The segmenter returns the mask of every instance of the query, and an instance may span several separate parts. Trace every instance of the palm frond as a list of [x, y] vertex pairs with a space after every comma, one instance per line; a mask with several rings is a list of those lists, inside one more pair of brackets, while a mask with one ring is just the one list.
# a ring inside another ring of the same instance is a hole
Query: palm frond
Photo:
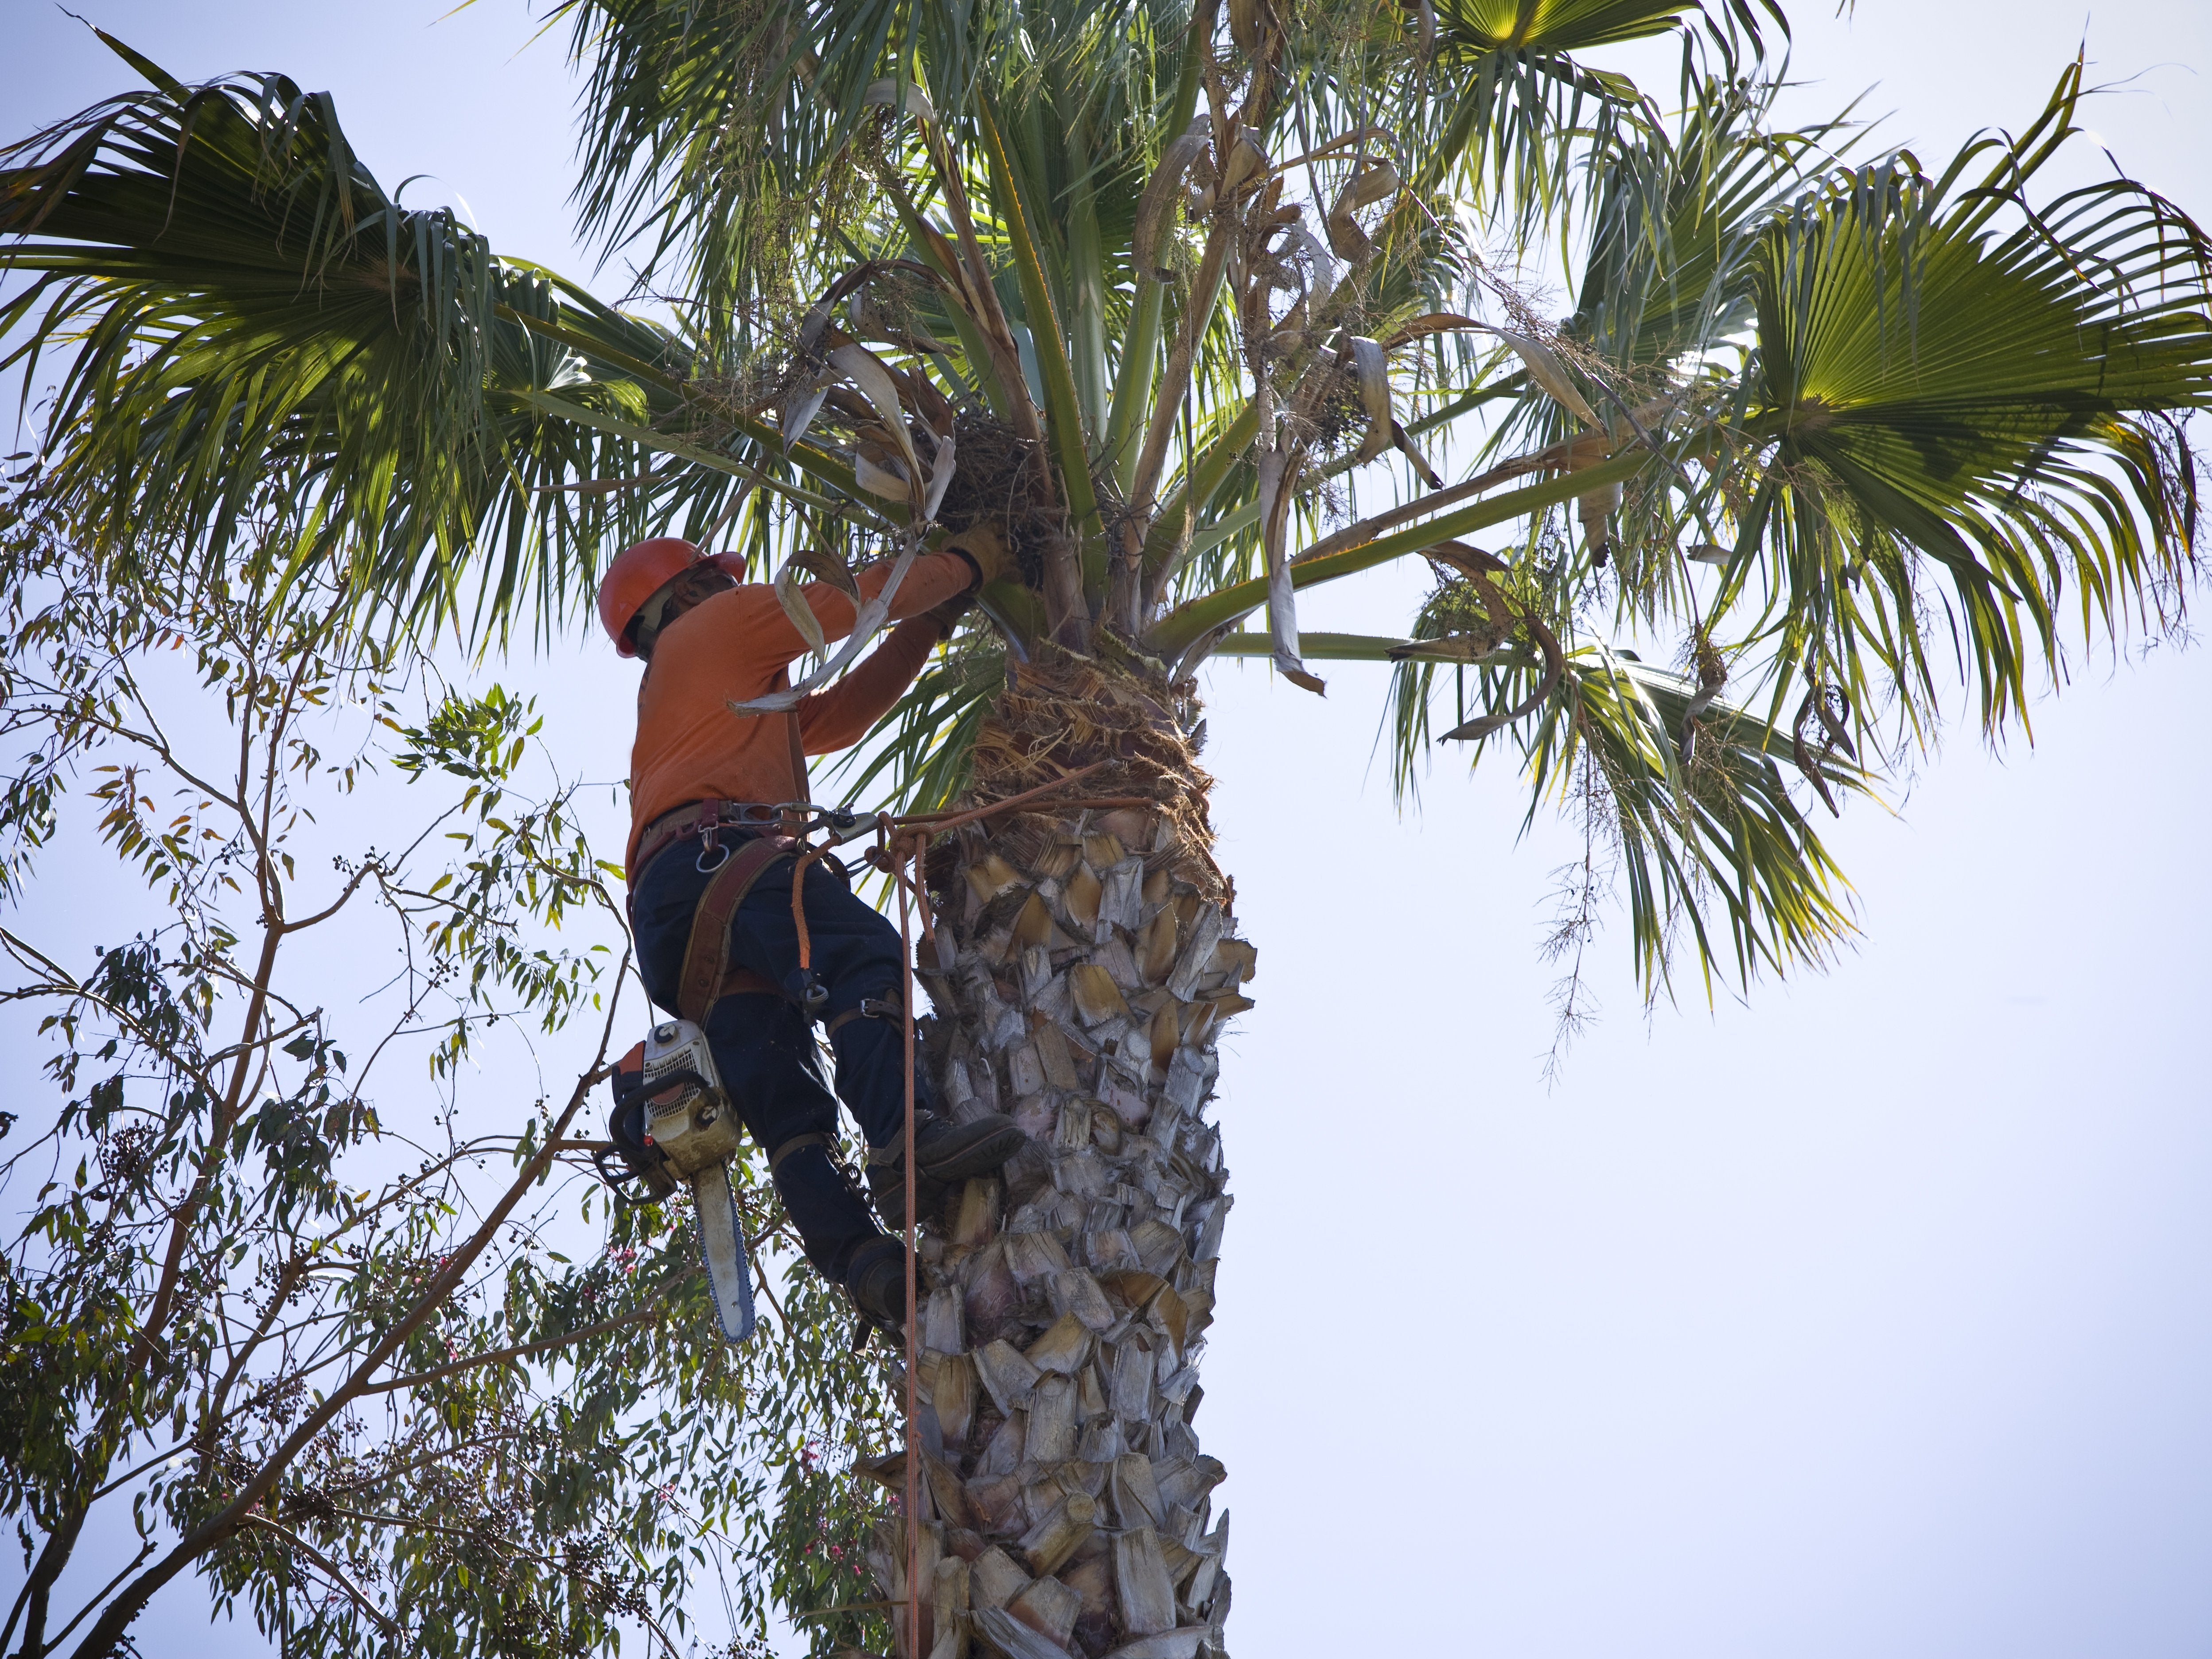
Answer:
[[1013, 125], [1010, 142], [1041, 170], [1034, 181], [1075, 231], [1086, 229], [1085, 191], [1109, 198], [1089, 206], [1104, 248], [1134, 204], [1133, 187], [1118, 204], [1107, 181], [1128, 174], [1140, 185], [1156, 76], [1173, 86], [1189, 8], [1173, 0], [1116, 0], [1104, 6], [1046, 0], [975, 6], [939, 0], [906, 4], [887, 0], [702, 0], [674, 7], [653, 0], [562, 0], [551, 15], [571, 24], [571, 58], [586, 71], [577, 205], [586, 233], [636, 252], [643, 270], [678, 277], [716, 327], [757, 328], [762, 304], [786, 304], [838, 260], [843, 240], [867, 221], [881, 164], [896, 159], [881, 135], [896, 123], [879, 88], [918, 88], [946, 131], [972, 136], [980, 93], [999, 95]]
[[[71, 352], [52, 407], [46, 488], [82, 528], [143, 556], [228, 560], [243, 548], [288, 547], [290, 561], [339, 563], [363, 609], [431, 628], [474, 614], [499, 626], [524, 607], [556, 621], [588, 580], [599, 543], [679, 514], [710, 515], [736, 486], [726, 476], [663, 466], [652, 447], [544, 413], [542, 398], [639, 427], [672, 402], [665, 386], [695, 369], [681, 342], [649, 325], [621, 319], [546, 272], [504, 262], [446, 209], [404, 209], [354, 156], [328, 95], [305, 94], [283, 76], [255, 76], [191, 89], [177, 84], [113, 100], [9, 150], [0, 177], [0, 264], [33, 277], [0, 317], [0, 328], [23, 325], [26, 386], [47, 355]], [[561, 320], [576, 345], [532, 330]]]
[[[571, 60], [587, 69], [575, 199], [583, 228], [610, 246], [641, 248], [642, 270], [684, 281], [708, 317], [744, 325], [750, 298], [789, 287], [793, 266], [834, 241], [858, 173], [835, 164], [864, 109], [860, 92], [874, 76], [899, 8], [878, 0], [843, 7], [826, 57], [813, 47], [811, 9], [793, 0], [707, 0], [672, 7], [653, 0], [562, 0], [549, 19], [571, 24]], [[833, 100], [815, 92], [826, 70], [846, 96]]]
[[1565, 334], [1625, 374], [1661, 366], [1739, 334], [1751, 319], [1753, 280], [1747, 255], [1808, 167], [1826, 161], [1825, 142], [1842, 119], [1805, 132], [1777, 132], [1766, 121], [1778, 84], [1733, 82], [1706, 76], [1699, 79], [1673, 131], [1653, 127], [1628, 136], [1614, 154], [1601, 161], [1575, 311], [1562, 326]]
[[1436, 98], [1419, 111], [1421, 179], [1439, 181], [1455, 171], [1479, 201], [1522, 242], [1565, 209], [1586, 156], [1605, 155], [1652, 120], [1642, 94], [1626, 76], [1586, 64], [1577, 54], [1671, 33], [1685, 33], [1685, 80], [1688, 80], [1689, 20], [1697, 17], [1720, 52], [1725, 79], [1741, 76], [1740, 58], [1762, 51], [1761, 13], [1787, 33], [1786, 19], [1770, 1], [1729, 0], [1716, 20], [1693, 0], [1435, 0], [1433, 60], [1421, 68], [1437, 81]]
[[[1570, 907], [1589, 929], [1619, 887], [1626, 889], [1634, 965], [1648, 994], [1668, 989], [1684, 948], [1706, 979], [1723, 964], [1740, 987], [1764, 973], [1822, 963], [1853, 933], [1841, 871], [1791, 798], [1780, 764], [1801, 765], [1802, 744], [1753, 712], [1701, 694], [1696, 680], [1645, 665], [1632, 653], [1592, 641], [1567, 651], [1559, 677], [1533, 722], [1476, 740], [1471, 766], [1501, 743], [1517, 750], [1531, 817], [1547, 804], [1561, 811], [1586, 842]], [[1528, 646], [1480, 629], [1484, 613], [1461, 602], [1449, 583], [1421, 611], [1413, 640], [1383, 652], [1395, 663], [1386, 727], [1395, 781], [1402, 794], [1415, 789], [1418, 763], [1434, 741], [1431, 712], [1449, 679], [1455, 725], [1512, 709], [1539, 675], [1539, 657]], [[1861, 770], [1826, 752], [1808, 760], [1825, 789], [1865, 793], [1869, 781]]]
[[[1566, 675], [1524, 746], [1532, 813], [1546, 798], [1575, 801], [1598, 817], [1592, 833], [1614, 837], [1620, 878], [1626, 887], [1634, 963], [1647, 990], [1667, 988], [1685, 935], [1711, 994], [1713, 968], [1731, 962], [1740, 986], [1765, 972], [1823, 963], [1852, 933], [1841, 871], [1792, 800], [1778, 764], [1793, 755], [1790, 736], [1749, 711], [1713, 701], [1696, 720], [1697, 738], [1685, 763], [1677, 737], [1700, 696], [1694, 682], [1641, 665], [1627, 654], [1595, 644], [1569, 655]], [[1820, 764], [1832, 786], [1863, 788], [1861, 775], [1829, 759]]]
[[[2020, 716], [2033, 673], [2063, 664], [2059, 608], [2069, 586], [2085, 633], [2172, 621], [2196, 564], [2194, 459], [2177, 417], [2212, 401], [2212, 327], [2206, 305], [2212, 248], [2194, 222], [2130, 179], [2114, 179], [2033, 204], [2026, 186], [2073, 127], [2081, 66], [2070, 66], [2043, 116], [2016, 141], [1978, 141], [1933, 183], [1903, 157], [1832, 177], [1765, 234], [1753, 258], [1756, 348], [1741, 453], [1722, 478], [1738, 502], [1739, 531], [1723, 605], [1750, 596], [1788, 671], [1862, 684], [1866, 618], [1893, 641], [1923, 628], [1914, 606], [1936, 590], [1913, 570], [1924, 560], [1939, 577], [1949, 634], [1991, 730]], [[1874, 653], [1894, 676], [1887, 691], [1911, 702], [1930, 689], [1902, 659], [1925, 655], [1917, 643]]]

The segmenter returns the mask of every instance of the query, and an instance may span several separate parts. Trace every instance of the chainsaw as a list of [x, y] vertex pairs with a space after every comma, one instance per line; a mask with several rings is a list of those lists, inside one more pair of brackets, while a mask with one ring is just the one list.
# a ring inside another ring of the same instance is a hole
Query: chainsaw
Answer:
[[[594, 1154], [602, 1180], [624, 1195], [641, 1185], [653, 1200], [669, 1197], [682, 1182], [690, 1187], [714, 1309], [725, 1339], [733, 1345], [747, 1340], [757, 1326], [751, 1269], [730, 1175], [730, 1161], [739, 1149], [739, 1121], [716, 1072], [706, 1036], [694, 1022], [674, 1020], [659, 1024], [617, 1063], [611, 1084], [615, 1101], [610, 1125], [612, 1146]], [[628, 1168], [617, 1174], [606, 1161], [612, 1154]]]

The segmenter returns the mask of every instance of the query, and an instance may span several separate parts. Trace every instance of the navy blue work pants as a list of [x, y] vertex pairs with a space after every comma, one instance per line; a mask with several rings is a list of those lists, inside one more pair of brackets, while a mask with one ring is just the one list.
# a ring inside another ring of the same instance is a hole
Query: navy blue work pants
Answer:
[[[721, 1080], [750, 1136], [771, 1155], [797, 1136], [836, 1132], [837, 1097], [843, 1097], [871, 1147], [891, 1144], [903, 1133], [905, 1072], [902, 1027], [897, 1019], [863, 1017], [845, 1022], [833, 1036], [836, 1093], [827, 1085], [811, 1024], [798, 1005], [805, 989], [792, 906], [793, 859], [775, 864], [757, 878], [732, 919], [729, 961], [784, 988], [787, 996], [744, 993], [723, 997], [711, 1009], [704, 1026]], [[828, 992], [825, 1022], [870, 999], [896, 999], [904, 994], [898, 930], [817, 860], [806, 866], [802, 893], [812, 971]], [[633, 895], [631, 910], [642, 979], [653, 1002], [672, 1013], [696, 908], [712, 876], [699, 866], [700, 842], [688, 837], [661, 851], [644, 870]], [[866, 1200], [822, 1146], [793, 1152], [777, 1166], [775, 1182], [811, 1261], [833, 1279], [841, 1277], [855, 1248], [882, 1234]], [[931, 1104], [925, 1077], [915, 1077], [917, 1109]]]

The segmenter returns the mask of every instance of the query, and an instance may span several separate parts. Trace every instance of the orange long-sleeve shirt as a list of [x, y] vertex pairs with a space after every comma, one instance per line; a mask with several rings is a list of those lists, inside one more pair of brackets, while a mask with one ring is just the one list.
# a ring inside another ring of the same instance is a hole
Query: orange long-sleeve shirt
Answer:
[[[808, 783], [795, 755], [830, 753], [857, 742], [912, 682], [940, 636], [935, 623], [918, 615], [967, 590], [974, 579], [969, 563], [955, 553], [917, 557], [895, 595], [890, 615], [899, 623], [866, 657], [831, 685], [806, 697], [789, 714], [746, 716], [728, 707], [789, 686], [788, 665], [809, 648], [767, 584], [744, 584], [711, 596], [661, 629], [638, 694], [638, 722], [629, 776], [633, 817], [626, 861], [634, 859], [644, 828], [674, 808], [706, 799], [769, 803], [805, 799]], [[855, 624], [856, 610], [848, 595], [817, 582], [800, 590], [828, 641], [843, 638]], [[864, 599], [879, 592], [892, 567], [879, 562], [857, 576]]]

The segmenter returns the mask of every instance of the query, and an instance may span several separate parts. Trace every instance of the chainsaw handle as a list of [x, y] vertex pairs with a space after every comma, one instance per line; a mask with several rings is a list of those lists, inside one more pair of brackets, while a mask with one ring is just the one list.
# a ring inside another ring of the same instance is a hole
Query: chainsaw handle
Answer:
[[648, 1103], [653, 1100], [677, 1087], [689, 1084], [702, 1093], [714, 1093], [716, 1086], [693, 1067], [685, 1066], [655, 1076], [649, 1079], [649, 1090], [644, 1084], [639, 1086], [635, 1097]]
[[633, 1196], [631, 1190], [633, 1184], [645, 1180], [645, 1171], [623, 1165], [619, 1174], [610, 1170], [609, 1159], [621, 1162], [619, 1150], [610, 1145], [591, 1153], [591, 1158], [599, 1179], [613, 1193], [627, 1200]]

